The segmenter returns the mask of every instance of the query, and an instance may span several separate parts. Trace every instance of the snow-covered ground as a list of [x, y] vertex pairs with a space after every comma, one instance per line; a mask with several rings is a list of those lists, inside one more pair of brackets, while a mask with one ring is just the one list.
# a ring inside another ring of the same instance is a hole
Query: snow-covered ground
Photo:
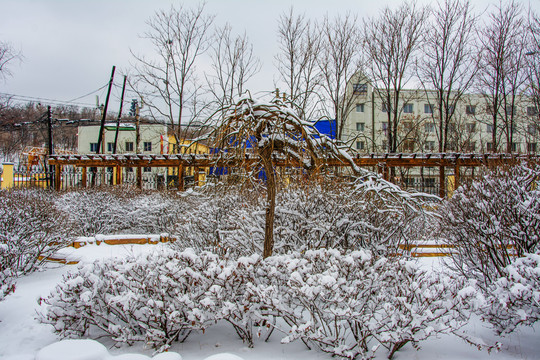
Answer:
[[[16, 291], [0, 303], [0, 360], [64, 360], [140, 360], [152, 358], [152, 351], [141, 344], [130, 347], [114, 348], [112, 340], [105, 338], [97, 339], [105, 348], [93, 342], [74, 343], [70, 342], [55, 344], [60, 341], [52, 331], [52, 326], [38, 323], [35, 319], [36, 313], [39, 309], [38, 299], [46, 296], [67, 271], [75, 269], [76, 265], [47, 264], [42, 271], [18, 279]], [[260, 360], [281, 359], [285, 360], [332, 359], [330, 355], [314, 350], [309, 350], [300, 342], [288, 344], [279, 344], [279, 334], [275, 334], [267, 344], [261, 340], [255, 342], [254, 348], [247, 348], [230, 328], [219, 324], [208, 329], [205, 334], [196, 334], [189, 337], [185, 343], [174, 343], [169, 354], [156, 357], [153, 360], [180, 360], [179, 354], [183, 360], [222, 360]], [[498, 339], [487, 326], [479, 321], [469, 323], [467, 330], [469, 334], [482, 338], [487, 342], [501, 341], [502, 345], [500, 352], [488, 354], [484, 351], [480, 351], [454, 336], [443, 336], [423, 342], [419, 351], [407, 345], [395, 355], [395, 359], [438, 359], [442, 360], [459, 359], [540, 359], [540, 325], [530, 328], [520, 328], [510, 336]], [[133, 255], [137, 256], [154, 251], [168, 244], [149, 245], [98, 245], [93, 244], [77, 249], [71, 248], [62, 251], [71, 259], [89, 263], [99, 258]], [[440, 267], [438, 258], [420, 258], [422, 265], [436, 270]], [[96, 351], [96, 357], [84, 357], [91, 354], [91, 351]], [[77, 355], [66, 357], [73, 349]], [[385, 355], [381, 352], [378, 358], [383, 359]]]

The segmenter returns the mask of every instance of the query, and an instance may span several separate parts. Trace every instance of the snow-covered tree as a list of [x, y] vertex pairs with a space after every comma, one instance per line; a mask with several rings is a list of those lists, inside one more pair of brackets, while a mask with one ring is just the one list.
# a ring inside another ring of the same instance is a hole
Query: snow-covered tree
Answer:
[[209, 140], [223, 159], [233, 159], [236, 168], [247, 169], [248, 178], [257, 178], [259, 171], [264, 169], [267, 198], [264, 251], [262, 256], [267, 257], [271, 255], [274, 245], [274, 226], [275, 206], [278, 178], [278, 174], [275, 167], [277, 162], [293, 167], [304, 169], [309, 172], [317, 172], [328, 157], [351, 159], [344, 150], [338, 147], [336, 143], [327, 137], [320, 134], [313, 124], [299, 118], [294, 108], [290, 106], [277, 96], [271, 102], [263, 102], [246, 96], [228, 108], [217, 112], [217, 118], [211, 120], [213, 129]]

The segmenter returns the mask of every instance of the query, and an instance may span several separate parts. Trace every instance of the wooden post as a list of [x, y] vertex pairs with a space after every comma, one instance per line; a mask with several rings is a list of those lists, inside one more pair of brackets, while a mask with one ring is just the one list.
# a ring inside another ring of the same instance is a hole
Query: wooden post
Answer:
[[118, 164], [115, 168], [116, 174], [116, 185], [121, 185], [122, 183], [122, 166], [121, 168]]
[[178, 166], [178, 190], [180, 191], [184, 191], [184, 187], [183, 172], [183, 166], [182, 164]]
[[444, 166], [440, 166], [439, 171], [439, 186], [440, 184], [439, 193], [439, 197], [444, 198], [446, 193], [445, 188], [445, 168]]
[[87, 184], [87, 167], [85, 166], [83, 167], [82, 168], [82, 175], [81, 182], [82, 188], [86, 188]]
[[194, 186], [196, 187], [200, 186], [199, 183], [199, 167], [195, 167], [193, 168], [194, 174], [193, 172], [194, 180]]
[[60, 165], [56, 165], [55, 168], [55, 189], [56, 191], [60, 191], [61, 189], [61, 167]]
[[140, 189], [142, 189], [142, 169], [139, 165], [137, 168], [137, 172], [136, 177], [137, 175], [136, 183], [137, 181], [137, 187]]
[[454, 192], [460, 185], [460, 169], [459, 165], [455, 165], [454, 170]]

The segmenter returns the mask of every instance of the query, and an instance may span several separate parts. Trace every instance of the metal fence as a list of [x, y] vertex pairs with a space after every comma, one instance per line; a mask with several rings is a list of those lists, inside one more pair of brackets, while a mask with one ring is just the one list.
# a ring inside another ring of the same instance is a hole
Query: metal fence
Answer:
[[[86, 173], [86, 180], [83, 174], [83, 168], [74, 166], [62, 166], [60, 173], [60, 189], [64, 190], [115, 185], [116, 174], [112, 167], [88, 167]], [[13, 187], [20, 188], [36, 187], [43, 188], [55, 188], [55, 170], [18, 167], [13, 170]], [[416, 174], [399, 174], [397, 183], [404, 189], [424, 192], [437, 195], [440, 189], [439, 178], [434, 171], [426, 172], [425, 176], [420, 177]], [[170, 175], [147, 168], [141, 171], [141, 188], [150, 190], [178, 189], [178, 175]], [[137, 186], [137, 169], [126, 167], [121, 169], [122, 184]], [[194, 186], [194, 176], [183, 176], [184, 187]], [[447, 176], [444, 187], [449, 188]], [[211, 181], [212, 176], [208, 176], [205, 181]]]
[[[64, 166], [60, 173], [60, 189], [64, 190], [98, 186], [114, 185], [114, 173], [111, 168], [89, 168], [86, 177], [86, 183], [83, 183], [84, 179], [82, 168], [69, 166]], [[23, 167], [14, 169], [13, 176], [14, 188], [21, 188], [36, 187], [45, 189], [54, 188], [56, 174], [54, 171], [42, 169], [27, 169]], [[163, 188], [165, 181], [165, 175], [154, 172], [145, 172], [143, 171], [141, 175], [143, 189], [153, 190]], [[137, 179], [136, 172], [129, 168], [122, 169], [122, 184], [137, 186]]]

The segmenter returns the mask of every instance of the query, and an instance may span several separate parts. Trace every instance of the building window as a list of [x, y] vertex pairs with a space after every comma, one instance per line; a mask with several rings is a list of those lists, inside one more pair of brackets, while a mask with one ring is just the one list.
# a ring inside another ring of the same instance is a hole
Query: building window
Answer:
[[519, 144], [514, 142], [511, 145], [511, 151], [514, 152], [519, 152]]
[[152, 168], [150, 167], [144, 167], [143, 170], [145, 172], [151, 172]]
[[364, 141], [357, 141], [356, 144], [356, 149], [359, 150], [363, 150], [365, 149], [365, 145]]
[[537, 108], [533, 106], [529, 106], [528, 108], [527, 106], [527, 115], [530, 116], [535, 116], [539, 113], [538, 112]]
[[112, 142], [108, 142], [107, 145], [107, 151], [112, 153], [114, 149], [114, 143]]
[[404, 121], [403, 124], [403, 130], [408, 133], [408, 132], [412, 131], [413, 127], [413, 125], [411, 121]]
[[474, 105], [467, 105], [465, 111], [467, 116], [468, 115], [475, 115], [476, 113], [476, 106]]
[[134, 143], [132, 142], [126, 142], [125, 145], [125, 151], [128, 152], [133, 152], [134, 148]]
[[487, 123], [486, 128], [487, 133], [493, 133], [493, 126], [492, 124], [488, 124]]
[[356, 83], [358, 84], [353, 84], [353, 94], [356, 95], [363, 95], [367, 94], [367, 84], [365, 83]]
[[424, 113], [427, 114], [432, 114], [433, 112], [433, 105], [431, 104], [424, 104]]
[[487, 106], [486, 104], [486, 113], [489, 115], [493, 115], [494, 111], [493, 106], [492, 104], [488, 104]]
[[410, 153], [414, 152], [414, 146], [415, 144], [413, 140], [406, 140], [403, 144], [403, 151], [406, 152], [410, 152]]
[[468, 123], [467, 122], [466, 127], [467, 132], [472, 133], [474, 133], [476, 129], [476, 124], [474, 123]]
[[150, 142], [144, 142], [144, 151], [152, 151], [152, 143]]
[[387, 103], [383, 102], [382, 105], [381, 111], [385, 113], [388, 113], [389, 111], [389, 107]]
[[90, 152], [98, 152], [98, 144], [96, 143], [90, 143]]
[[357, 122], [356, 125], [356, 131], [359, 132], [363, 132], [365, 129], [365, 123], [359, 122]]
[[434, 151], [435, 149], [435, 141], [426, 141], [424, 147], [425, 151]]
[[407, 103], [403, 105], [403, 112], [408, 114], [413, 113], [413, 104], [411, 103]]
[[387, 140], [383, 140], [382, 143], [382, 151], [388, 151], [388, 142]]
[[530, 153], [536, 153], [537, 145], [537, 143], [527, 143], [527, 151]]
[[126, 167], [126, 172], [133, 172], [133, 167]]
[[382, 127], [382, 131], [386, 133], [388, 130], [388, 122], [383, 122], [381, 123]]
[[515, 114], [515, 110], [514, 106], [511, 105], [507, 105], [505, 109], [506, 115], [510, 116], [514, 116]]
[[491, 142], [487, 142], [486, 145], [486, 150], [489, 152], [493, 151], [493, 143]]
[[424, 124], [424, 128], [426, 133], [433, 133], [435, 130], [435, 125], [433, 123], [429, 122]]
[[362, 112], [363, 114], [364, 110], [365, 104], [361, 103], [362, 104], [356, 104], [356, 112]]

